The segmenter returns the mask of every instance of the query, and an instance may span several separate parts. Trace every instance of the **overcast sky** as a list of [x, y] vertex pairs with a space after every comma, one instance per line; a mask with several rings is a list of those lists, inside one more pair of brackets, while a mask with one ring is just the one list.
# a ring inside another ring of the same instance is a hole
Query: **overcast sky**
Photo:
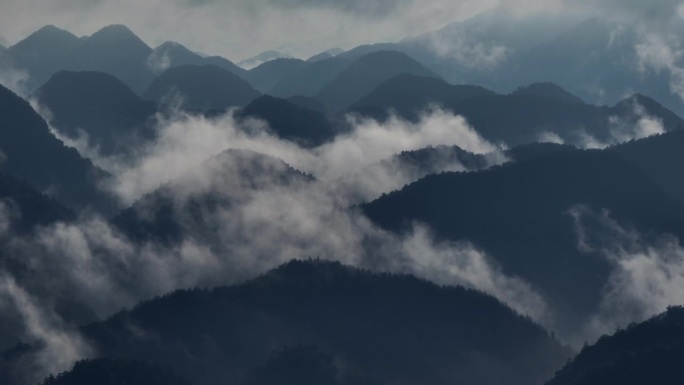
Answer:
[[659, 20], [670, 17], [682, 8], [680, 0], [143, 0], [0, 0], [0, 44], [12, 45], [43, 25], [52, 24], [80, 35], [89, 35], [108, 24], [125, 24], [153, 47], [167, 40], [174, 40], [203, 53], [221, 55], [235, 61], [241, 60], [267, 49], [277, 49], [298, 56], [305, 57], [333, 47], [348, 49], [360, 44], [378, 42], [397, 41], [405, 37], [440, 28], [452, 21], [461, 21], [504, 2], [512, 14], [543, 10], [568, 12], [571, 8], [589, 7], [598, 12], [613, 14], [637, 14], [640, 20]]
[[0, 0], [0, 43], [10, 46], [45, 24], [52, 24], [80, 35], [89, 35], [108, 24], [125, 24], [150, 45], [155, 46], [167, 40], [177, 41], [197, 51], [225, 56], [232, 60], [240, 60], [267, 49], [279, 49], [295, 55], [305, 56], [338, 46], [347, 49], [363, 43], [386, 41], [397, 41], [404, 37], [439, 28], [452, 21], [464, 19], [496, 5], [496, 0], [187, 0]]

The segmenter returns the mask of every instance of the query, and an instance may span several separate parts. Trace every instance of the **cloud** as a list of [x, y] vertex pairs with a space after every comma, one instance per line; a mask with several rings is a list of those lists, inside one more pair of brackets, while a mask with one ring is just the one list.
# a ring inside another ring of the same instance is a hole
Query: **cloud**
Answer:
[[[492, 259], [469, 243], [437, 242], [427, 227], [417, 224], [404, 236], [381, 230], [350, 204], [347, 194], [330, 187], [329, 181], [401, 151], [439, 143], [452, 143], [482, 154], [497, 148], [483, 140], [460, 118], [436, 109], [414, 124], [394, 118], [383, 124], [362, 120], [352, 120], [357, 128], [328, 145], [307, 150], [272, 136], [267, 129], [240, 130], [230, 113], [214, 119], [183, 115], [161, 119], [158, 142], [141, 150], [131, 163], [109, 160], [118, 184], [110, 186], [123, 198], [132, 201], [162, 184], [181, 232], [177, 243], [163, 243], [152, 240], [132, 242], [108, 221], [97, 216], [84, 216], [72, 223], [59, 223], [39, 228], [31, 235], [14, 235], [6, 224], [3, 250], [7, 257], [0, 270], [9, 280], [5, 290], [22, 301], [8, 301], [9, 311], [0, 316], [0, 321], [12, 327], [14, 339], [45, 344], [37, 361], [27, 361], [36, 377], [68, 368], [74, 359], [87, 356], [89, 351], [75, 337], [73, 346], [61, 347], [72, 353], [46, 366], [40, 357], [49, 356], [64, 341], [71, 340], [70, 328], [88, 320], [105, 317], [123, 307], [179, 288], [220, 286], [240, 282], [260, 274], [287, 261], [298, 258], [319, 257], [379, 271], [410, 273], [441, 284], [457, 284], [482, 290], [539, 321], [552, 324], [551, 310], [534, 288], [521, 279], [505, 275]], [[279, 160], [243, 152], [247, 149], [279, 157], [321, 179], [285, 178], [290, 169]], [[387, 168], [383, 175], [390, 185], [405, 183], [407, 176]], [[27, 316], [35, 317], [35, 331], [20, 328]], [[3, 210], [0, 223], [12, 223], [11, 211]], [[143, 197], [138, 207], [144, 215], [147, 208]], [[219, 204], [203, 205], [204, 196]], [[54, 312], [69, 303], [71, 311]], [[223, 153], [228, 148], [239, 148], [244, 151]], [[192, 213], [186, 215], [190, 202], [194, 202]]]
[[29, 89], [26, 84], [29, 79], [27, 71], [15, 69], [11, 62], [8, 58], [4, 57], [2, 52], [0, 52], [0, 85], [4, 86], [20, 96], [25, 97], [28, 95]]
[[662, 235], [655, 237], [646, 236], [631, 228], [621, 225], [606, 211], [596, 212], [582, 206], [577, 206], [570, 211], [578, 237], [578, 246], [580, 250], [589, 253], [599, 254], [611, 262], [613, 269], [601, 295], [600, 310], [588, 321], [582, 334], [587, 338], [592, 339], [604, 334], [609, 334], [618, 328], [623, 328], [634, 322], [641, 322], [666, 310], [668, 306], [681, 305], [684, 297], [684, 251], [678, 239], [669, 235]]
[[[75, 359], [86, 357], [89, 352], [64, 326], [78, 321], [58, 318], [50, 310], [68, 300], [93, 311], [100, 317], [108, 316], [122, 307], [129, 307], [141, 300], [179, 288], [225, 285], [244, 281], [294, 258], [320, 257], [374, 270], [408, 273], [443, 284], [458, 284], [478, 289], [495, 296], [515, 309], [540, 321], [548, 321], [548, 308], [540, 295], [521, 279], [507, 276], [483, 253], [467, 243], [436, 243], [426, 227], [418, 225], [405, 236], [398, 236], [379, 229], [358, 212], [339, 206], [338, 201], [324, 189], [296, 184], [292, 186], [256, 188], [239, 204], [215, 207], [201, 219], [214, 233], [193, 233], [191, 228], [178, 245], [166, 246], [152, 242], [134, 244], [101, 218], [83, 218], [76, 223], [61, 223], [40, 229], [35, 235], [27, 237], [13, 236], [9, 248], [13, 266], [31, 270], [29, 276], [21, 276], [21, 272], [9, 271], [4, 275], [19, 274], [22, 278], [12, 279], [5, 290], [19, 299], [9, 304], [17, 310], [4, 312], [2, 317], [11, 317], [19, 312], [22, 324], [31, 323], [30, 329], [15, 331], [15, 336], [26, 342], [44, 344], [36, 361], [28, 361], [37, 377], [67, 369]], [[42, 361], [61, 349], [66, 353], [57, 361]]]
[[437, 33], [430, 35], [428, 42], [432, 51], [440, 57], [453, 59], [460, 65], [464, 67], [473, 69], [478, 68], [493, 69], [507, 60], [510, 53], [510, 49], [504, 45], [493, 42], [469, 41], [463, 36], [450, 34]]
[[684, 49], [679, 36], [673, 35], [664, 35], [652, 33], [646, 33], [636, 45], [635, 50], [638, 62], [638, 69], [643, 74], [653, 73], [658, 74], [665, 72], [670, 75], [670, 91], [678, 96], [684, 102]]
[[[339, 135], [334, 141], [313, 149], [302, 148], [291, 142], [277, 138], [271, 132], [265, 122], [251, 120], [243, 124], [236, 121], [231, 111], [224, 115], [212, 118], [192, 115], [178, 111], [157, 117], [157, 140], [132, 151], [133, 155], [114, 157], [103, 157], [89, 145], [86, 136], [76, 140], [59, 137], [114, 176], [103, 188], [108, 189], [121, 199], [124, 205], [130, 204], [143, 195], [184, 174], [211, 156], [231, 148], [250, 150], [282, 159], [297, 169], [329, 182], [351, 174], [403, 151], [420, 149], [432, 145], [455, 145], [467, 151], [478, 154], [489, 153], [492, 165], [506, 161], [499, 148], [483, 139], [463, 118], [437, 108], [427, 111], [416, 123], [392, 117], [383, 123], [356, 117], [347, 117], [352, 128], [348, 133]], [[391, 179], [395, 183], [383, 184], [389, 189], [378, 192], [388, 192], [411, 181], [412, 175], [391, 175], [395, 170], [387, 170], [390, 174], [384, 180]], [[453, 164], [444, 164], [442, 169], [434, 171], [464, 170]], [[38, 106], [39, 111], [45, 112]]]
[[650, 115], [642, 105], [640, 105], [636, 99], [631, 99], [631, 106], [632, 110], [630, 115], [622, 116], [613, 115], [608, 118], [608, 125], [606, 133], [598, 133], [594, 135], [579, 127], [576, 131], [564, 134], [548, 131], [542, 133], [538, 138], [540, 142], [544, 142], [560, 144], [570, 144], [576, 147], [584, 149], [604, 149], [608, 147], [633, 140], [642, 139], [654, 135], [661, 134], [666, 132], [663, 123], [661, 119]]
[[35, 297], [33, 297], [18, 285], [14, 278], [6, 275], [0, 275], [0, 306], [5, 316], [14, 313], [20, 318], [24, 336], [27, 343], [38, 344], [40, 348], [36, 355], [30, 360], [19, 363], [15, 362], [15, 367], [10, 369], [18, 380], [24, 383], [37, 383], [45, 378], [45, 373], [59, 373], [79, 359], [90, 354], [92, 352], [75, 330], [71, 330], [64, 325], [59, 317], [42, 304], [35, 302]]
[[590, 8], [607, 15], [619, 16], [621, 15], [636, 18], [642, 21], [652, 21], [661, 22], [664, 20], [669, 20], [677, 16], [681, 4], [681, 0], [660, 0], [653, 2], [647, 2], [636, 0], [573, 0], [564, 0], [567, 6], [581, 6]]

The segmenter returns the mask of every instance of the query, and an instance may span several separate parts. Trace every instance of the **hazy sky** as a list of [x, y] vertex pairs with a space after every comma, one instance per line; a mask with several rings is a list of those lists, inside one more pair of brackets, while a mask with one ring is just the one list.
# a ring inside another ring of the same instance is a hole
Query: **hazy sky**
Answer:
[[216, 0], [0, 0], [0, 43], [10, 46], [45, 24], [52, 24], [80, 35], [89, 35], [108, 24], [126, 24], [152, 47], [168, 40], [177, 41], [195, 50], [210, 54], [220, 54], [232, 60], [240, 60], [267, 49], [279, 49], [295, 55], [305, 56], [338, 46], [347, 49], [363, 43], [386, 41], [397, 41], [404, 37], [440, 28], [450, 22], [464, 19], [496, 5], [496, 0]]
[[333, 47], [348, 49], [363, 43], [397, 41], [405, 37], [441, 28], [450, 22], [464, 20], [478, 13], [499, 5], [505, 6], [511, 15], [526, 14], [539, 11], [570, 12], [579, 8], [604, 14], [636, 16], [639, 20], [659, 22], [683, 11], [681, 0], [143, 0], [0, 0], [0, 43], [10, 45], [20, 40], [43, 25], [52, 24], [80, 35], [89, 35], [108, 24], [126, 24], [150, 45], [155, 46], [167, 40], [177, 41], [197, 51], [224, 56], [234, 61], [241, 60], [267, 49], [277, 49], [298, 56], [305, 57]]

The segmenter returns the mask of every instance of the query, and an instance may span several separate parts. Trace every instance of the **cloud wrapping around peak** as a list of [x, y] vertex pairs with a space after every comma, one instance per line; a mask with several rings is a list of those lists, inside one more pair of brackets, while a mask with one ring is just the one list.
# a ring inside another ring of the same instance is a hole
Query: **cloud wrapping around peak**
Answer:
[[596, 211], [580, 205], [572, 208], [569, 213], [573, 221], [578, 239], [578, 247], [581, 251], [604, 257], [613, 265], [613, 270], [601, 295], [600, 307], [598, 313], [588, 321], [582, 334], [583, 338], [595, 339], [604, 334], [609, 334], [634, 322], [641, 322], [666, 310], [668, 306], [680, 306], [684, 293], [684, 251], [678, 239], [670, 235], [661, 235], [654, 238], [640, 233], [634, 229], [620, 224], [606, 211]]

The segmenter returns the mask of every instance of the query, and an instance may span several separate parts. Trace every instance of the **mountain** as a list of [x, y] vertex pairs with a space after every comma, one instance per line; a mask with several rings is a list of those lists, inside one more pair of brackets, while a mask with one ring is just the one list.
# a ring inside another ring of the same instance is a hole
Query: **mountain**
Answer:
[[229, 60], [219, 56], [208, 56], [203, 58], [203, 64], [216, 66], [225, 69], [242, 78], [245, 78], [246, 74], [246, 71]]
[[355, 60], [372, 53], [384, 51], [399, 51], [400, 47], [394, 43], [378, 43], [372, 44], [362, 45], [341, 53], [336, 56], [346, 58], [351, 60]]
[[190, 65], [213, 65], [227, 70], [239, 76], [244, 76], [244, 70], [228, 60], [219, 56], [211, 56], [203, 57], [180, 44], [175, 42], [167, 41], [154, 49], [151, 53], [147, 60], [147, 64], [157, 74], [158, 74], [169, 68]]
[[52, 25], [48, 25], [38, 30], [19, 42], [10, 47], [7, 52], [10, 55], [13, 66], [17, 69], [26, 71], [30, 77], [28, 87], [33, 89], [43, 84], [55, 73], [68, 66], [74, 51], [81, 44], [81, 40], [77, 37], [69, 32], [60, 29]]
[[[384, 228], [403, 233], [414, 220], [426, 224], [442, 239], [470, 241], [493, 257], [506, 273], [523, 278], [543, 294], [555, 312], [559, 333], [566, 335], [573, 332], [585, 317], [595, 312], [602, 288], [612, 270], [609, 261], [597, 252], [586, 253], [579, 250], [572, 210], [582, 206], [590, 210], [607, 210], [618, 223], [634, 227], [644, 235], [668, 233], [684, 237], [684, 206], [661, 189], [655, 182], [636, 167], [611, 153], [598, 151], [562, 150], [474, 173], [445, 173], [428, 176], [398, 191], [386, 195], [361, 207], [370, 219]], [[598, 240], [608, 230], [597, 225], [589, 230]]]
[[276, 85], [281, 82], [291, 77], [310, 63], [297, 59], [288, 59], [282, 58], [269, 61], [247, 71], [244, 77], [253, 87], [262, 92], [266, 93]]
[[480, 13], [468, 19], [451, 23], [438, 30], [402, 40], [394, 49], [402, 51], [419, 61], [451, 83], [458, 84], [478, 84], [502, 92], [506, 91], [512, 82], [516, 86], [549, 79], [529, 79], [523, 82], [511, 78], [510, 67], [521, 55], [525, 55], [529, 50], [560, 35], [581, 21], [584, 16], [570, 12], [555, 13], [549, 12], [530, 12], [523, 15], [518, 13], [514, 5], [506, 3]]
[[101, 358], [101, 359], [78, 361], [70, 371], [62, 373], [56, 376], [51, 376], [44, 380], [41, 385], [89, 385], [93, 384], [104, 385], [190, 385], [187, 381], [167, 368], [138, 361]]
[[472, 171], [485, 169], [501, 161], [499, 157], [492, 154], [483, 155], [470, 153], [457, 146], [449, 146], [439, 145], [411, 151], [405, 151], [362, 169], [355, 173], [340, 178], [331, 182], [331, 188], [349, 200], [350, 204], [358, 204], [377, 199], [382, 194], [400, 189], [406, 185], [422, 178], [427, 175], [447, 171]]
[[312, 178], [294, 169], [279, 159], [249, 151], [231, 149], [214, 156], [200, 165], [193, 168], [179, 178], [144, 196], [132, 206], [122, 211], [113, 219], [113, 223], [134, 241], [156, 240], [168, 244], [179, 242], [189, 235], [195, 236], [206, 244], [218, 244], [218, 239], [224, 236], [207, 217], [219, 210], [227, 210], [247, 203], [256, 192], [309, 183]]
[[[512, 311], [497, 300], [479, 292], [458, 287], [442, 287], [409, 276], [378, 274], [343, 266], [338, 263], [317, 261], [293, 261], [244, 284], [208, 290], [179, 291], [141, 304], [131, 311], [123, 311], [104, 321], [84, 327], [83, 334], [98, 348], [100, 355], [149, 361], [173, 368], [197, 385], [230, 383], [259, 384], [276, 374], [298, 378], [330, 378], [331, 371], [344, 384], [359, 384], [353, 378], [369, 378], [380, 384], [450, 384], [454, 382], [475, 383], [541, 384], [570, 353], [539, 326]], [[298, 366], [287, 368], [288, 362]]]
[[0, 150], [4, 155], [0, 170], [19, 179], [23, 179], [42, 192], [74, 209], [80, 209], [88, 207], [106, 211], [111, 203], [96, 186], [107, 175], [89, 161], [81, 157], [75, 149], [67, 147], [52, 134], [44, 120], [33, 109], [30, 104], [5, 88], [0, 87], [0, 120]]
[[389, 111], [393, 111], [405, 119], [416, 120], [432, 105], [437, 105], [449, 108], [466, 99], [496, 95], [492, 92], [482, 87], [465, 85], [459, 86], [452, 85], [439, 78], [420, 76], [406, 73], [402, 73], [382, 83], [372, 91], [349, 107], [349, 111], [381, 119], [386, 118]]
[[315, 147], [333, 139], [338, 132], [333, 123], [327, 119], [323, 113], [300, 106], [287, 100], [265, 95], [256, 99], [239, 112], [238, 117], [242, 119], [251, 118], [261, 119], [268, 123], [269, 127], [278, 137], [295, 142], [306, 147]]
[[684, 155], [681, 150], [684, 145], [684, 130], [678, 130], [660, 135], [656, 135], [645, 139], [630, 142], [611, 148], [610, 151], [615, 153], [636, 166], [652, 178], [667, 192], [672, 196], [684, 202], [684, 181], [679, 177], [680, 173], [680, 169], [679, 165], [684, 161]]
[[174, 98], [178, 96], [181, 98], [183, 107], [193, 110], [223, 110], [235, 106], [243, 106], [249, 103], [260, 95], [258, 91], [254, 90], [247, 82], [229, 71], [215, 66], [207, 65], [200, 66], [194, 65], [183, 66], [170, 68], [154, 79], [142, 96], [146, 99], [161, 103], [174, 102]]
[[[636, 47], [645, 44], [654, 44], [647, 41], [636, 23], [594, 17], [586, 20], [557, 37], [535, 47], [514, 62], [510, 63], [509, 72], [509, 79], [518, 83], [526, 83], [534, 81], [552, 81], [585, 100], [594, 103], [616, 103], [627, 93], [639, 93], [651, 96], [669, 108], [681, 114], [684, 110], [681, 100], [672, 90], [670, 85], [673, 79], [665, 73], [639, 70], [641, 61]], [[667, 27], [675, 34], [684, 30], [684, 23], [680, 20]]]
[[93, 71], [109, 73], [117, 77], [139, 94], [143, 91], [152, 77], [152, 71], [146, 64], [148, 56], [152, 53], [152, 49], [148, 46], [128, 28], [122, 25], [111, 25], [101, 29], [83, 41], [73, 52], [67, 68], [78, 71]]
[[311, 63], [323, 60], [326, 60], [337, 56], [344, 52], [345, 51], [339, 48], [332, 48], [314, 55], [307, 59], [306, 61]]
[[397, 75], [404, 73], [430, 77], [438, 76], [405, 54], [391, 51], [382, 51], [368, 54], [358, 59], [351, 64], [318, 92], [317, 97], [330, 108], [337, 110], [343, 110], [367, 94], [379, 85]]
[[574, 151], [578, 149], [571, 145], [546, 142], [535, 142], [518, 146], [505, 150], [504, 154], [513, 161], [521, 162], [522, 161], [527, 161], [536, 158], [562, 152]]
[[671, 307], [665, 312], [639, 324], [632, 324], [626, 329], [618, 330], [613, 336], [604, 336], [594, 344], [586, 347], [560, 370], [556, 374], [546, 385], [571, 385], [616, 384], [633, 385], [649, 383], [668, 385], [681, 383], [681, 360], [684, 355], [684, 307]]
[[544, 140], [552, 134], [558, 141], [582, 147], [599, 147], [650, 135], [661, 130], [672, 131], [684, 127], [684, 121], [671, 111], [646, 96], [634, 95], [611, 107], [589, 105], [574, 97], [566, 91], [554, 85], [532, 85], [507, 95], [499, 95], [478, 86], [453, 86], [440, 80], [416, 76], [401, 75], [385, 82], [350, 107], [350, 112], [380, 120], [388, 119], [390, 111], [405, 119], [416, 120], [433, 105], [438, 105], [457, 115], [461, 116], [487, 140], [512, 146]]
[[275, 84], [269, 91], [270, 94], [280, 97], [301, 96], [314, 96], [328, 83], [333, 80], [336, 76], [350, 65], [351, 60], [343, 58], [332, 58], [324, 59], [312, 62]]
[[535, 95], [557, 100], [570, 104], [586, 104], [583, 100], [574, 95], [557, 85], [550, 82], [545, 82], [541, 83], [533, 83], [527, 86], [520, 87], [510, 94], [513, 95]]
[[334, 57], [333, 55], [327, 52], [323, 52], [312, 56], [305, 60], [310, 63], [311, 63], [319, 61], [324, 60], [330, 59]]
[[[4, 222], [11, 218], [11, 230], [24, 234], [29, 232], [39, 226], [47, 225], [61, 221], [65, 222], [75, 219], [75, 214], [56, 201], [38, 192], [32, 186], [0, 171], [0, 219], [2, 219], [2, 227], [8, 224]], [[2, 228], [0, 231], [4, 232], [8, 228]], [[5, 235], [0, 235], [1, 239]]]
[[[511, 146], [542, 140], [549, 133], [554, 134], [564, 142], [582, 147], [616, 143], [653, 134], [655, 130], [673, 131], [684, 127], [683, 120], [648, 97], [637, 95], [626, 99], [612, 107], [598, 106], [563, 102], [556, 98], [549, 98], [545, 96], [512, 94], [514, 95], [496, 95], [484, 98], [473, 98], [464, 100], [451, 108], [452, 112], [462, 116], [482, 135], [490, 141], [503, 142]], [[662, 127], [644, 126], [644, 119], [662, 123]]]
[[169, 68], [187, 65], [199, 65], [203, 64], [204, 58], [196, 53], [190, 50], [184, 46], [178, 43], [170, 41], [166, 41], [157, 47], [153, 49], [147, 59], [147, 64], [153, 71], [155, 73], [159, 74]]
[[42, 107], [47, 107], [50, 112], [50, 124], [63, 135], [75, 139], [83, 133], [87, 134], [90, 144], [98, 147], [103, 155], [120, 154], [132, 149], [131, 144], [138, 144], [142, 140], [151, 140], [155, 134], [149, 123], [157, 111], [156, 103], [143, 100], [121, 81], [112, 75], [96, 72], [79, 72], [61, 71], [55, 75], [33, 94]]
[[326, 109], [324, 105], [314, 97], [298, 96], [293, 96], [285, 99], [290, 102], [301, 107], [303, 107], [313, 111], [316, 111], [321, 113], [325, 113]]
[[241, 61], [237, 63], [238, 66], [246, 70], [250, 70], [268, 62], [279, 59], [291, 59], [291, 56], [277, 51], [272, 50], [268, 50], [259, 54], [255, 56]]

